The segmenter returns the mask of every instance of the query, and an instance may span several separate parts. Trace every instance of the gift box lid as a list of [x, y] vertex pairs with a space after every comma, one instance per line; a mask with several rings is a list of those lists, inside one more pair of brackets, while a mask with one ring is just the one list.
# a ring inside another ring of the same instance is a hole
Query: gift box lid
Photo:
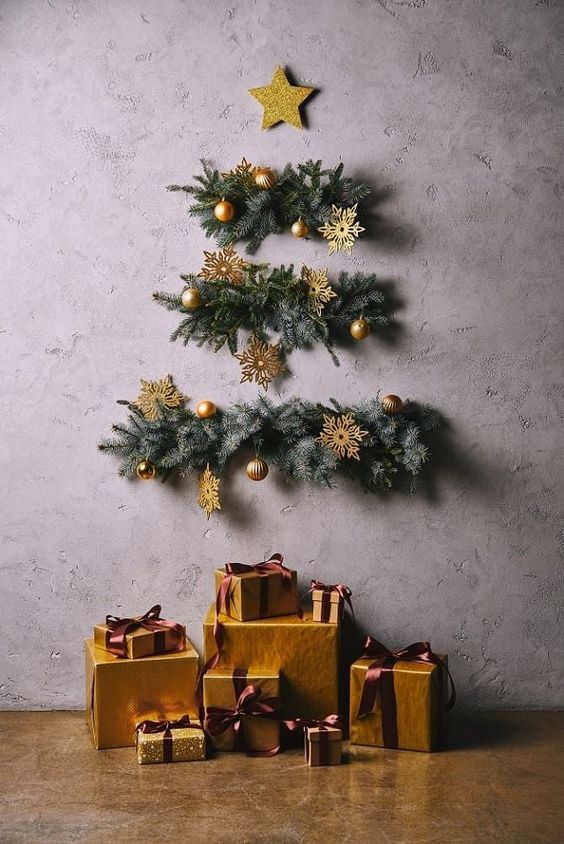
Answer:
[[341, 595], [335, 590], [328, 593], [321, 589], [314, 589], [312, 592], [312, 600], [317, 601], [322, 601], [325, 594], [328, 597], [331, 603], [339, 603], [342, 599]]
[[338, 741], [342, 740], [343, 734], [341, 729], [336, 727], [329, 727], [325, 729], [321, 729], [320, 727], [306, 727], [308, 739], [313, 743], [320, 742], [322, 733], [327, 733], [329, 741]]
[[[258, 577], [264, 577], [281, 576], [281, 572], [275, 570], [267, 571], [261, 575], [259, 572], [251, 570], [245, 572], [235, 573], [230, 576], [236, 579], [246, 579]], [[228, 574], [222, 566], [215, 569], [215, 574], [220, 575], [223, 577]], [[297, 574], [296, 570], [286, 567], [294, 578]]]

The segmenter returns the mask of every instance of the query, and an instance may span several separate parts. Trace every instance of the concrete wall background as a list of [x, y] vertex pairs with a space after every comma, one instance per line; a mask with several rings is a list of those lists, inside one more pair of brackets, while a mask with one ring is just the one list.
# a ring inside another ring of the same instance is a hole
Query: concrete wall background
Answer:
[[[198, 644], [202, 614], [212, 595], [212, 568], [228, 559], [257, 559], [278, 549], [303, 576], [345, 580], [353, 589], [358, 618], [365, 629], [396, 646], [424, 637], [449, 654], [462, 702], [470, 706], [550, 707], [563, 703], [559, 658], [563, 563], [561, 426], [563, 421], [561, 225], [562, 163], [556, 131], [562, 126], [563, 78], [558, 46], [564, 16], [558, 0], [432, 0], [220, 2], [205, 4], [179, 0], [4, 0], [1, 4], [0, 232], [3, 300], [0, 321], [2, 428], [0, 443], [2, 494], [1, 545], [2, 634], [0, 700], [4, 708], [73, 707], [82, 705], [81, 639], [107, 611], [141, 611], [159, 599], [170, 616], [186, 621]], [[395, 347], [373, 338], [342, 353], [338, 371], [323, 350], [292, 355], [293, 374], [274, 395], [353, 401], [380, 388], [434, 403], [451, 419], [448, 450], [437, 441], [429, 480], [413, 500], [400, 495], [380, 501], [343, 484], [333, 491], [283, 486], [276, 477], [254, 486], [236, 468], [222, 515], [207, 522], [195, 502], [195, 482], [173, 485], [128, 483], [116, 477], [114, 462], [96, 451], [97, 441], [124, 412], [113, 400], [136, 397], [139, 378], [174, 374], [178, 386], [197, 400], [208, 396], [221, 405], [254, 396], [254, 387], [238, 384], [238, 367], [226, 355], [169, 344], [175, 317], [150, 302], [153, 289], [177, 289], [179, 273], [197, 269], [208, 242], [186, 215], [183, 196], [165, 193], [165, 184], [189, 180], [203, 155], [226, 169], [244, 157], [278, 167], [310, 157], [346, 162], [347, 171], [384, 191], [382, 237], [361, 243], [352, 258], [327, 258], [323, 244], [297, 242], [289, 236], [268, 240], [258, 255], [266, 261], [373, 270], [395, 283], [403, 332]], [[286, 125], [261, 134], [261, 110], [246, 89], [268, 83], [277, 63], [287, 63], [297, 82], [321, 89], [305, 110], [309, 127], [303, 134]]]

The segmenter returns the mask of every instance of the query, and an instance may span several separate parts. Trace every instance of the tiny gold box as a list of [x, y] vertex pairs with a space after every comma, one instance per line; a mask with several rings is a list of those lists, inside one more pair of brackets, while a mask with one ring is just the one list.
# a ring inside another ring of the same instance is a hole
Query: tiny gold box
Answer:
[[150, 764], [167, 762], [198, 761], [206, 759], [206, 738], [199, 721], [194, 721], [192, 725], [184, 727], [173, 727], [167, 730], [163, 729], [157, 732], [137, 731], [137, 758], [139, 764]]
[[338, 624], [341, 618], [343, 610], [343, 597], [336, 591], [329, 591], [321, 589], [314, 589], [312, 592], [312, 613], [313, 621], [323, 623]]
[[304, 741], [305, 757], [310, 767], [334, 765], [341, 765], [342, 753], [342, 740], [343, 736], [341, 728], [333, 727], [322, 728], [313, 726], [309, 727], [306, 726], [304, 732]]

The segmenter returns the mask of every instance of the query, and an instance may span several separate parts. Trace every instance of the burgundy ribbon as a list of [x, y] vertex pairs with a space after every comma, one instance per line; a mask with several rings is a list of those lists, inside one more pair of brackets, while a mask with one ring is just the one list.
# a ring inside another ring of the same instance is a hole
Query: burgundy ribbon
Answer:
[[312, 578], [311, 583], [310, 593], [316, 590], [322, 590], [321, 622], [329, 622], [331, 607], [331, 592], [337, 592], [341, 599], [339, 612], [342, 619], [345, 611], [345, 602], [347, 603], [354, 618], [354, 611], [351, 600], [352, 593], [349, 587], [341, 583], [337, 584], [327, 585], [320, 581]]
[[[299, 718], [282, 722], [291, 731], [301, 728], [311, 727], [320, 729], [319, 744], [319, 752], [320, 754], [319, 765], [327, 765], [329, 760], [329, 743], [330, 739], [329, 732], [330, 729], [342, 729], [342, 717], [338, 714], [331, 714], [322, 719], [315, 719]], [[306, 760], [309, 762], [310, 758], [310, 743], [306, 737], [304, 743]]]
[[176, 720], [164, 720], [160, 721], [144, 720], [136, 725], [136, 733], [152, 734], [163, 733], [163, 762], [173, 762], [173, 741], [172, 730], [176, 729], [185, 728], [199, 729], [204, 733], [204, 729], [200, 723], [192, 722], [189, 715], [187, 714]]
[[162, 653], [165, 649], [165, 630], [171, 631], [173, 641], [170, 648], [166, 648], [167, 651], [182, 651], [184, 647], [184, 631], [181, 625], [175, 622], [160, 618], [161, 605], [156, 604], [141, 616], [120, 618], [112, 615], [106, 615], [106, 649], [117, 657], [127, 658], [127, 635], [140, 628], [155, 632], [155, 653]]
[[[218, 736], [230, 728], [234, 730], [234, 750], [246, 750], [244, 731], [242, 729], [242, 723], [245, 718], [258, 717], [278, 720], [277, 712], [279, 708], [279, 699], [275, 697], [262, 697], [261, 688], [250, 684], [242, 691], [237, 700], [236, 706], [233, 710], [217, 707], [208, 707], [206, 711], [205, 723], [208, 731], [212, 736]], [[280, 752], [280, 745], [263, 751], [247, 750], [247, 754], [253, 756], [272, 756]]]
[[[373, 711], [379, 690], [381, 698], [383, 742], [385, 747], [398, 747], [396, 699], [393, 678], [393, 667], [397, 661], [416, 662], [436, 665], [445, 668], [445, 664], [432, 650], [429, 642], [418, 642], [396, 651], [391, 651], [371, 636], [367, 636], [364, 645], [364, 652], [361, 658], [368, 658], [374, 660], [367, 669], [357, 716], [361, 718]], [[452, 691], [445, 708], [449, 710], [454, 706], [456, 695], [454, 684], [448, 668], [446, 668]], [[442, 703], [442, 681], [443, 676], [441, 671], [440, 675], [440, 698]]]

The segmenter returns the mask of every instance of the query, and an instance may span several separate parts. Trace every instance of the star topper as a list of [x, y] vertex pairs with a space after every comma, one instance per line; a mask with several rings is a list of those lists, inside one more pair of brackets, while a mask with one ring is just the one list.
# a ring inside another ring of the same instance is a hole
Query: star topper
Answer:
[[299, 106], [312, 94], [315, 89], [311, 87], [297, 86], [291, 85], [282, 66], [278, 66], [275, 72], [270, 85], [249, 89], [249, 93], [263, 106], [264, 110], [262, 126], [262, 130], [268, 129], [280, 122], [287, 122], [299, 129], [303, 129]]

